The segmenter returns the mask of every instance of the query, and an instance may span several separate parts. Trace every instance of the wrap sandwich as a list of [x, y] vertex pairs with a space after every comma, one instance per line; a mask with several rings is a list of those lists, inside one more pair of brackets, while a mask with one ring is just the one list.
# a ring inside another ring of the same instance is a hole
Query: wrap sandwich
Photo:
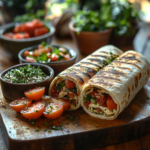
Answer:
[[129, 104], [135, 96], [140, 90], [147, 82], [150, 75], [150, 64], [147, 59], [143, 55], [138, 53], [134, 51], [127, 51], [111, 63], [105, 67], [100, 71], [84, 85], [83, 89], [81, 93], [80, 98], [81, 104], [84, 110], [90, 115], [97, 118], [111, 120], [115, 119]]
[[49, 90], [49, 94], [50, 96], [62, 99], [66, 99], [70, 101], [70, 107], [67, 109], [70, 110], [75, 110], [81, 106], [79, 99], [81, 91], [86, 82], [91, 78], [100, 70], [105, 66], [116, 58], [123, 53], [122, 51], [115, 47], [111, 45], [107, 45], [109, 46], [105, 46], [99, 49], [90, 55], [83, 59], [81, 61], [65, 70], [55, 77], [50, 86]]

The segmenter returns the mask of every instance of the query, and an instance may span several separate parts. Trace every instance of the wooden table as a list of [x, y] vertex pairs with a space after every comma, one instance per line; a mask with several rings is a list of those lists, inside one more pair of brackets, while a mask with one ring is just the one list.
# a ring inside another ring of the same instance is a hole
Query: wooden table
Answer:
[[[92, 149], [93, 150], [121, 150], [119, 149], [126, 150], [134, 150], [132, 149], [139, 150], [146, 150], [150, 149], [150, 133], [148, 133], [148, 134], [139, 138], [129, 141], [122, 143], [104, 147]], [[134, 41], [134, 46], [136, 51], [140, 52], [145, 55], [148, 59], [150, 62], [150, 40], [147, 39], [147, 35], [149, 30], [149, 27], [145, 26], [147, 27], [141, 29], [138, 33]], [[0, 72], [9, 67], [18, 63], [20, 62], [18, 60], [14, 60], [11, 56], [0, 47]], [[78, 56], [76, 62], [77, 62], [83, 58], [84, 56], [80, 54], [76, 46], [72, 40], [73, 39], [58, 39], [54, 37], [52, 41], [52, 44], [61, 45], [63, 45], [69, 48], [70, 48], [74, 49], [77, 53]], [[0, 127], [0, 150], [8, 150], [4, 141], [2, 133], [2, 129]], [[130, 45], [130, 46], [119, 47], [124, 51], [133, 49], [133, 46]], [[69, 148], [67, 149], [69, 150]]]

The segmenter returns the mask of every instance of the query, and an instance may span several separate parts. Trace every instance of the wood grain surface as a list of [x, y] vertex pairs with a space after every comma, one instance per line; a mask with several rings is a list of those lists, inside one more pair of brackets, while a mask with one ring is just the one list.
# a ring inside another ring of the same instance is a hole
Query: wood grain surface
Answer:
[[[29, 121], [21, 116], [21, 114], [14, 111], [9, 107], [9, 101], [4, 98], [0, 88], [0, 98], [1, 102], [0, 107], [0, 121], [3, 132], [7, 145], [10, 150], [16, 150], [19, 145], [20, 150], [24, 150], [33, 149], [39, 150], [43, 149], [46, 150], [53, 149], [58, 150], [63, 147], [66, 149], [69, 145], [69, 150], [81, 150], [90, 148], [101, 147], [130, 140], [142, 136], [150, 131], [150, 100], [146, 98], [149, 97], [150, 89], [150, 80], [144, 87], [136, 96], [128, 107], [121, 113], [117, 119], [113, 120], [103, 120], [94, 118], [85, 113], [81, 108], [77, 110], [70, 112], [65, 112], [61, 117], [57, 119], [52, 121], [47, 119], [43, 117], [37, 119], [32, 126]], [[50, 129], [55, 126], [56, 127], [62, 126], [62, 129], [58, 130]]]

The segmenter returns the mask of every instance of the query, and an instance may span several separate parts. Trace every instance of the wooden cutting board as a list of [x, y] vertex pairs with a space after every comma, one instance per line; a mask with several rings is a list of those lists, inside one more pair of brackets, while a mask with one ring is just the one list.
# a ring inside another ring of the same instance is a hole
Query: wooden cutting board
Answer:
[[[117, 119], [113, 120], [103, 120], [94, 118], [85, 113], [82, 108], [75, 111], [70, 112], [66, 112], [59, 118], [53, 121], [47, 119], [43, 117], [43, 116], [35, 121], [33, 126], [29, 121], [22, 117], [20, 113], [17, 113], [10, 108], [9, 105], [10, 101], [5, 100], [0, 89], [0, 113], [1, 111], [0, 119], [0, 123], [3, 133], [4, 139], [6, 143], [10, 150], [15, 150], [19, 148], [19, 150], [79, 150], [90, 149], [100, 147], [130, 140], [141, 136], [149, 132], [150, 132], [150, 100], [146, 97], [150, 97], [150, 80], [144, 87], [136, 96], [127, 108], [119, 115]], [[50, 129], [58, 127], [59, 130]]]

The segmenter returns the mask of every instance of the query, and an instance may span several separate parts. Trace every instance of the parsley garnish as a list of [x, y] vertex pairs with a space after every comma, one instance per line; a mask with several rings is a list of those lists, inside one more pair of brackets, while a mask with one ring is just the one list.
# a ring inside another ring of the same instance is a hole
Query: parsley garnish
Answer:
[[38, 129], [34, 130], [37, 132], [40, 130]]
[[58, 86], [55, 87], [58, 92], [63, 86], [64, 88], [65, 84], [64, 82], [63, 82], [60, 83], [56, 85]]
[[89, 93], [88, 96], [87, 94], [84, 100], [84, 102], [90, 101], [92, 97]]

